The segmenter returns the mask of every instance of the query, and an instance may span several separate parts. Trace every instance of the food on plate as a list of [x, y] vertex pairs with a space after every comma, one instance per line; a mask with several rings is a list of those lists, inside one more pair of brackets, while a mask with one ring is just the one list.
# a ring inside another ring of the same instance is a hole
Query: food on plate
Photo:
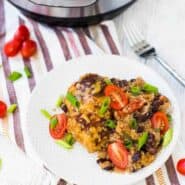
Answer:
[[30, 39], [30, 32], [28, 28], [24, 25], [20, 25], [17, 29], [12, 40], [8, 41], [4, 46], [4, 52], [8, 57], [12, 57], [16, 55], [21, 51], [22, 57], [27, 58], [27, 59], [34, 55], [35, 54], [37, 50], [37, 46], [36, 42]]
[[94, 74], [86, 74], [69, 87], [65, 97], [59, 99], [58, 104], [62, 108], [63, 113], [54, 115], [50, 119], [49, 131], [51, 136], [56, 139], [56, 143], [70, 150], [75, 140], [81, 144], [87, 149], [89, 153], [97, 153], [97, 162], [103, 170], [124, 172], [125, 171], [134, 172], [152, 163], [161, 149], [169, 144], [173, 135], [170, 112], [170, 102], [168, 98], [160, 93], [158, 88], [146, 82], [142, 78], [138, 78], [129, 80], [122, 80], [115, 78], [110, 78]]

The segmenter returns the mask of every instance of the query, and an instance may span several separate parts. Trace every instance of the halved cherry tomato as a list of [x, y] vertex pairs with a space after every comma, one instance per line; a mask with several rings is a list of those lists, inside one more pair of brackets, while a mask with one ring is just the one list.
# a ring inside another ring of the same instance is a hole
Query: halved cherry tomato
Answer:
[[139, 99], [135, 99], [132, 101], [122, 110], [124, 114], [125, 113], [128, 114], [134, 112], [139, 109], [141, 109], [144, 105], [145, 102], [143, 100]]
[[30, 33], [28, 29], [25, 25], [20, 25], [17, 30], [14, 36], [14, 39], [18, 40], [22, 43], [24, 41], [29, 39]]
[[2, 101], [0, 101], [0, 118], [4, 118], [6, 116], [7, 110], [7, 105]]
[[106, 96], [110, 96], [111, 98], [111, 107], [116, 110], [119, 110], [126, 106], [128, 104], [128, 100], [127, 96], [123, 91], [122, 89], [114, 85], [110, 85], [106, 86], [106, 87], [104, 92]]
[[4, 46], [4, 52], [7, 56], [12, 57], [16, 55], [19, 51], [21, 47], [21, 44], [19, 40], [13, 39], [15, 40], [8, 41]]
[[179, 173], [182, 173], [180, 174], [185, 175], [185, 157], [184, 159], [180, 159], [178, 162], [176, 167]]
[[28, 58], [32, 56], [36, 53], [37, 49], [37, 46], [35, 41], [31, 40], [28, 40], [24, 41], [21, 49], [21, 53], [24, 58]]
[[52, 116], [56, 118], [58, 122], [57, 123], [55, 127], [53, 128], [52, 128], [50, 123], [49, 127], [50, 135], [55, 139], [61, 139], [64, 135], [66, 131], [67, 127], [67, 116], [63, 113], [61, 114], [59, 114]]
[[117, 141], [108, 145], [108, 155], [113, 164], [117, 167], [121, 169], [125, 169], [127, 167], [128, 163], [128, 153], [124, 146], [121, 142], [122, 141]]
[[161, 112], [156, 112], [152, 117], [151, 119], [152, 127], [156, 129], [160, 129], [161, 133], [164, 134], [169, 128], [169, 122], [167, 117], [165, 113]]

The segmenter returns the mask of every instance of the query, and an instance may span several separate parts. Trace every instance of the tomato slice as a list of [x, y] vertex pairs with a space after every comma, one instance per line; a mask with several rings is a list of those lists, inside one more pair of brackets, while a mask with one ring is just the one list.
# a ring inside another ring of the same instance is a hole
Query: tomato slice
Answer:
[[169, 122], [167, 117], [165, 113], [161, 112], [156, 112], [152, 117], [151, 119], [152, 127], [156, 129], [160, 129], [161, 133], [164, 134], [169, 128]]
[[49, 127], [50, 135], [55, 139], [61, 139], [64, 135], [66, 131], [67, 127], [67, 117], [63, 112], [62, 114], [58, 114], [53, 116], [54, 119], [54, 116], [57, 120], [58, 121], [55, 127], [53, 129], [50, 123]]
[[185, 175], [185, 157], [184, 159], [180, 159], [178, 162], [176, 167], [179, 173], [183, 175]]
[[19, 51], [21, 47], [21, 44], [19, 40], [13, 39], [15, 40], [8, 41], [4, 46], [4, 53], [7, 55], [5, 56], [11, 57], [15, 56]]
[[21, 50], [21, 53], [24, 58], [28, 58], [32, 56], [36, 53], [37, 49], [37, 45], [35, 41], [31, 40], [27, 40], [23, 42]]
[[124, 146], [121, 142], [122, 141], [117, 141], [108, 145], [108, 155], [113, 164], [117, 167], [121, 169], [125, 169], [127, 167], [128, 163], [128, 153]]
[[128, 104], [128, 100], [127, 96], [123, 91], [122, 89], [114, 85], [110, 85], [106, 86], [106, 87], [104, 92], [106, 96], [110, 96], [111, 100], [111, 104], [110, 104], [113, 109], [118, 110], [122, 109], [124, 107]]
[[7, 110], [7, 105], [2, 101], [0, 101], [0, 118], [4, 118], [6, 116]]
[[29, 39], [30, 33], [28, 29], [25, 25], [20, 25], [17, 30], [14, 36], [14, 39], [18, 40], [22, 43], [24, 41]]

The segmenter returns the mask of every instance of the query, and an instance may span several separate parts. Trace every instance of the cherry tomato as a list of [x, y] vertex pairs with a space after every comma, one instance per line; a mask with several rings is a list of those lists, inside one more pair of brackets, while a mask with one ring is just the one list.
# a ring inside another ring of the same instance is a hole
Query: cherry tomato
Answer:
[[124, 146], [121, 142], [122, 141], [117, 141], [108, 145], [108, 155], [113, 164], [117, 167], [121, 169], [125, 169], [127, 167], [128, 163], [128, 153]]
[[55, 139], [61, 139], [64, 135], [66, 131], [67, 127], [67, 117], [63, 112], [62, 114], [58, 114], [53, 116], [54, 117], [56, 117], [57, 121], [58, 121], [55, 127], [53, 128], [52, 128], [50, 123], [49, 127], [50, 135]]
[[178, 162], [176, 167], [179, 173], [182, 173], [180, 174], [185, 175], [185, 157], [184, 159], [180, 159]]
[[37, 49], [37, 46], [35, 41], [31, 40], [28, 40], [24, 41], [21, 49], [21, 53], [24, 58], [28, 58], [32, 56], [36, 53]]
[[104, 92], [106, 96], [110, 96], [111, 98], [111, 107], [116, 110], [119, 110], [126, 106], [128, 104], [128, 100], [127, 96], [123, 91], [122, 89], [114, 85], [110, 85], [106, 86], [106, 87]]
[[160, 130], [163, 135], [169, 128], [169, 122], [167, 117], [165, 113], [161, 112], [156, 112], [152, 117], [151, 119], [152, 127], [157, 129], [161, 129]]
[[18, 40], [22, 43], [24, 41], [29, 39], [30, 35], [30, 33], [28, 29], [25, 25], [20, 25], [17, 30], [14, 36], [14, 39]]
[[0, 101], [0, 118], [4, 118], [6, 116], [7, 110], [7, 105], [2, 101]]
[[7, 56], [12, 57], [16, 55], [19, 51], [21, 47], [21, 44], [19, 40], [13, 39], [15, 40], [12, 40], [8, 42], [4, 45], [4, 52]]
[[145, 102], [143, 100], [139, 99], [136, 99], [132, 101], [122, 110], [124, 114], [125, 113], [127, 114], [137, 111], [135, 110], [141, 109], [144, 105]]

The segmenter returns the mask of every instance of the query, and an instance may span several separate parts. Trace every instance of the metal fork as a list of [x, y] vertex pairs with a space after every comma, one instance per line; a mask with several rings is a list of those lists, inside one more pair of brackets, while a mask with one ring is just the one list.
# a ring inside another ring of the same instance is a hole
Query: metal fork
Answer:
[[185, 79], [176, 72], [169, 64], [159, 57], [154, 47], [151, 45], [145, 40], [143, 35], [138, 31], [137, 27], [134, 24], [124, 25], [124, 32], [127, 38], [131, 48], [132, 48], [137, 55], [146, 59], [151, 58], [155, 59], [159, 64], [175, 78], [184, 88], [185, 86]]

